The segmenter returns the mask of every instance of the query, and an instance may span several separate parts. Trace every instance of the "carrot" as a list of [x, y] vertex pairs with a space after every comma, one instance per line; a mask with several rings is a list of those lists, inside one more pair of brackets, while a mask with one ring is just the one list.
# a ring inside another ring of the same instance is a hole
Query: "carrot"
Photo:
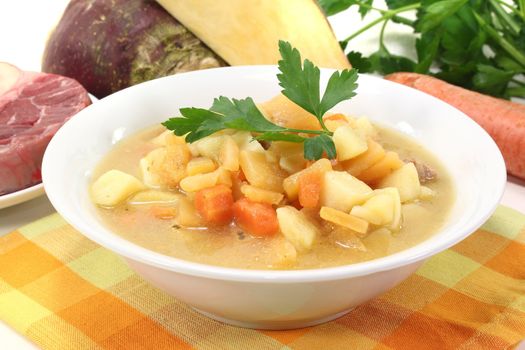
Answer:
[[178, 210], [174, 207], [160, 206], [152, 206], [150, 209], [150, 213], [154, 216], [159, 219], [166, 220], [174, 218], [177, 214]]
[[271, 205], [262, 203], [252, 202], [246, 198], [242, 198], [234, 203], [233, 210], [236, 224], [244, 230], [255, 236], [261, 237], [273, 235], [279, 231], [279, 226], [275, 209]]
[[309, 171], [311, 172], [306, 172], [300, 175], [298, 179], [299, 190], [298, 195], [299, 202], [303, 207], [308, 208], [314, 208], [318, 206], [320, 197], [321, 189], [323, 178], [324, 173], [320, 171]]
[[525, 105], [485, 95], [458, 87], [429, 76], [413, 73], [395, 73], [385, 77], [386, 79], [406, 85], [430, 94], [459, 109], [485, 129], [494, 140], [502, 152], [509, 173], [525, 180]]
[[197, 211], [203, 218], [207, 224], [214, 225], [224, 225], [230, 222], [233, 217], [233, 196], [230, 188], [222, 184], [200, 190], [195, 195], [195, 207]]

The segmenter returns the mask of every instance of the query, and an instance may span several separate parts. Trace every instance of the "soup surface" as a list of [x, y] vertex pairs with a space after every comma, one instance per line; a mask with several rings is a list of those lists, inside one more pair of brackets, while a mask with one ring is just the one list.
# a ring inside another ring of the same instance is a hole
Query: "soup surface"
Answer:
[[[301, 201], [310, 202], [311, 197], [297, 198], [286, 189], [278, 196], [263, 192], [264, 201], [276, 197], [274, 204], [264, 204], [275, 209], [285, 207], [292, 213], [299, 213], [310, 222], [308, 227], [313, 227], [316, 233], [312, 240], [305, 244], [301, 237], [293, 237], [295, 228], [301, 231], [301, 222], [291, 222], [286, 235], [282, 226], [275, 234], [253, 234], [233, 220], [221, 225], [210, 225], [196, 217], [198, 223], [187, 226], [182, 215], [196, 215], [192, 210], [197, 191], [183, 191], [175, 185], [146, 186], [135, 190], [125, 200], [113, 205], [99, 204], [98, 211], [102, 220], [112, 231], [141, 246], [163, 254], [199, 263], [248, 269], [310, 269], [350, 264], [385, 256], [411, 247], [427, 239], [443, 225], [455, 196], [451, 179], [442, 165], [431, 153], [405, 135], [391, 129], [375, 126], [372, 138], [388, 152], [398, 155], [402, 165], [388, 171], [389, 180], [375, 178], [351, 161], [331, 161], [332, 174], [349, 173], [368, 184], [373, 191], [343, 210], [336, 201], [334, 206], [326, 203], [331, 201], [329, 189], [323, 187], [319, 204], [302, 209]], [[151, 174], [145, 174], [153, 163], [146, 165], [141, 160], [163, 145], [163, 138], [176, 137], [165, 133], [164, 127], [156, 126], [142, 131], [119, 142], [100, 163], [93, 173], [94, 187], [104, 173], [115, 169], [133, 176], [140, 181], [151, 182]], [[392, 225], [392, 215], [385, 213], [386, 221], [372, 215], [378, 207], [369, 199], [375, 194], [384, 194], [380, 188], [400, 188], [394, 192], [401, 194], [401, 221]], [[295, 147], [261, 144], [254, 140], [248, 147], [266, 154], [266, 158], [280, 165], [275, 171], [284, 179], [291, 176], [297, 164], [283, 162], [282, 158]], [[235, 202], [246, 196], [252, 199], [262, 195], [251, 191], [250, 177], [239, 172], [226, 173], [233, 178], [232, 191]], [[206, 164], [218, 164], [213, 155], [206, 154], [206, 148], [191, 144], [191, 158], [198, 158], [190, 173], [207, 173]], [[413, 195], [391, 174], [413, 171], [417, 169], [417, 194]], [[356, 228], [340, 223], [337, 218], [341, 211], [354, 220], [349, 225], [357, 224]], [[326, 209], [323, 218], [318, 208], [331, 206], [336, 210]], [[299, 168], [313, 165], [304, 159]], [[361, 230], [363, 221], [367, 227]], [[265, 223], [261, 220], [263, 231]], [[189, 207], [190, 213], [184, 213]]]

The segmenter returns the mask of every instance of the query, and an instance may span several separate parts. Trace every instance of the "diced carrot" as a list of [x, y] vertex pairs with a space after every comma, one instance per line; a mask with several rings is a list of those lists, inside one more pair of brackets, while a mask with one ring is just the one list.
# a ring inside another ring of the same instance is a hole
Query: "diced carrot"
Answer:
[[174, 218], [177, 214], [178, 211], [176, 207], [160, 206], [152, 206], [150, 209], [151, 214], [156, 218], [166, 220]]
[[347, 122], [348, 121], [345, 115], [340, 113], [336, 113], [336, 114], [329, 115], [324, 117], [323, 118], [324, 121], [328, 120], [339, 121], [343, 121]]
[[306, 172], [300, 175], [298, 179], [299, 189], [298, 196], [299, 202], [303, 207], [308, 208], [314, 208], [318, 206], [321, 192], [321, 187], [323, 179], [323, 172], [319, 171], [313, 171], [309, 172]]
[[223, 184], [199, 190], [195, 195], [195, 207], [197, 211], [203, 218], [207, 224], [216, 225], [224, 225], [230, 222], [233, 217], [233, 199], [232, 190]]
[[235, 223], [244, 230], [253, 235], [258, 237], [271, 236], [278, 232], [279, 226], [275, 209], [271, 205], [262, 203], [252, 202], [246, 198], [242, 198], [234, 203], [233, 208]]

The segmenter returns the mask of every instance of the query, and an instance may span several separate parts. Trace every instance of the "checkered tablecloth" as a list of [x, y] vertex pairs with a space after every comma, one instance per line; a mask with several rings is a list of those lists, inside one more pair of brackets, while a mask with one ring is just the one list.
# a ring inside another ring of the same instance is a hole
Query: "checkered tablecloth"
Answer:
[[382, 296], [363, 305], [341, 318], [319, 326], [289, 331], [261, 331], [232, 327], [207, 318], [193, 311], [189, 307], [151, 286], [130, 270], [119, 257], [87, 239], [70, 226], [57, 214], [39, 220], [0, 238], [0, 318], [44, 349], [331, 349], [508, 349], [525, 337], [525, 215], [504, 207], [499, 207], [495, 214], [482, 228], [457, 245], [431, 258], [413, 275], [397, 287]]

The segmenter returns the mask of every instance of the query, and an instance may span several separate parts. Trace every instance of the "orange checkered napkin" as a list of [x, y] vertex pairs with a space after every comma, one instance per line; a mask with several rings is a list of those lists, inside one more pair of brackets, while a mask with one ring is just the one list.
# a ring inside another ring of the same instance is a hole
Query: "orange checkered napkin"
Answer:
[[501, 206], [483, 228], [452, 248], [428, 260], [414, 275], [386, 294], [357, 308], [342, 318], [316, 327], [289, 331], [261, 331], [232, 327], [209, 319], [193, 311], [187, 306], [149, 285], [127, 267], [119, 257], [85, 238], [55, 214], [28, 225], [0, 239], [0, 318], [44, 349], [329, 349], [507, 349], [525, 338], [525, 215]]

